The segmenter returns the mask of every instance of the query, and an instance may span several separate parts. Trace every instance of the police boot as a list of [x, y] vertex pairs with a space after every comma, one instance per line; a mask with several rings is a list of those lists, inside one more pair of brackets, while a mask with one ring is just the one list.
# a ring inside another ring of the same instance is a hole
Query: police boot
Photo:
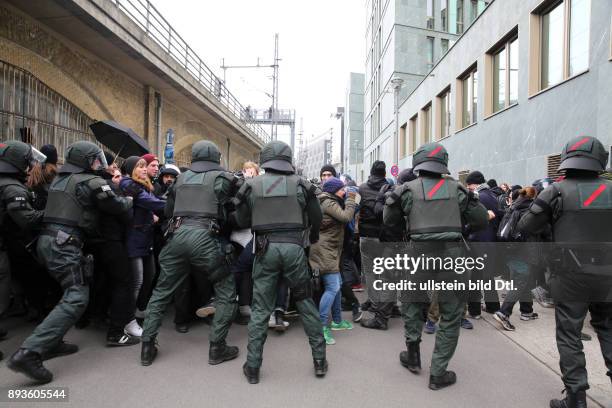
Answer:
[[411, 372], [415, 374], [419, 373], [421, 369], [420, 348], [419, 344], [420, 340], [415, 342], [406, 342], [407, 347], [407, 351], [402, 351], [399, 357], [401, 364], [405, 367]]
[[257, 368], [249, 367], [246, 362], [245, 362], [243, 366], [243, 372], [245, 376], [250, 384], [255, 384], [259, 383], [259, 368]]
[[39, 353], [22, 348], [13, 354], [7, 363], [7, 366], [12, 370], [16, 372], [20, 372], [32, 379], [40, 383], [47, 383], [53, 380], [53, 374], [43, 366], [41, 356]]
[[79, 347], [74, 344], [67, 343], [62, 340], [55, 348], [47, 352], [42, 355], [42, 360], [44, 361], [58, 357], [73, 354], [79, 351]]
[[586, 395], [584, 390], [579, 391], [574, 393], [568, 390], [564, 390], [566, 393], [566, 397], [562, 400], [554, 399], [550, 401], [550, 408], [587, 408]]
[[4, 356], [1, 350], [0, 352], [0, 362], [2, 360]]
[[315, 372], [315, 376], [318, 377], [324, 377], [328, 370], [328, 363], [326, 359], [313, 359]]
[[2, 340], [7, 337], [8, 333], [9, 332], [5, 329], [0, 327], [0, 340]]
[[386, 330], [388, 329], [387, 324], [387, 322], [376, 318], [377, 317], [370, 317], [372, 318], [362, 319], [361, 322], [361, 326], [365, 328], [381, 330]]
[[216, 365], [222, 363], [222, 362], [231, 360], [237, 357], [239, 353], [238, 347], [232, 346], [228, 346], [225, 341], [215, 342], [210, 342], [209, 355], [209, 359], [208, 363], [211, 365]]
[[456, 374], [452, 371], [447, 371], [442, 375], [438, 376], [430, 375], [429, 388], [432, 390], [439, 390], [443, 388], [447, 387], [456, 383]]
[[158, 351], [155, 338], [153, 338], [149, 341], [142, 341], [141, 360], [141, 364], [144, 366], [150, 366], [156, 358]]

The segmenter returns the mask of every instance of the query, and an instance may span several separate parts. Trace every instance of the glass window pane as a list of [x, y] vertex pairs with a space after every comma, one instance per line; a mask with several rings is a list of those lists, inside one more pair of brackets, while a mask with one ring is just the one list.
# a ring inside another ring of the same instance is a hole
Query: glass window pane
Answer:
[[427, 0], [427, 28], [430, 29], [434, 29], [434, 6], [433, 4], [434, 0]]
[[442, 55], [443, 55], [448, 51], [449, 47], [449, 40], [447, 39], [441, 39], [441, 47]]
[[510, 105], [518, 103], [518, 86], [519, 64], [519, 55], [518, 38], [510, 42], [509, 51], [510, 54], [509, 59], [510, 80], [509, 89], [509, 101]]
[[471, 123], [476, 123], [477, 121], [477, 113], [478, 91], [478, 72], [474, 71], [472, 75], [472, 87], [471, 91], [472, 97], [472, 102]]
[[506, 49], [504, 48], [494, 56], [494, 63], [493, 94], [493, 113], [505, 108], [506, 90]]
[[588, 68], [589, 56], [590, 4], [590, 0], [572, 0], [571, 4], [569, 42], [569, 75], [571, 76], [581, 72]]
[[464, 127], [470, 124], [471, 113], [470, 92], [469, 82], [471, 78], [467, 77], [462, 81], [462, 126]]
[[543, 89], [560, 82], [563, 78], [563, 54], [564, 32], [564, 5], [561, 3], [552, 10], [542, 16], [542, 60], [541, 87]]
[[441, 29], [444, 31], [448, 31], [448, 0], [440, 0], [440, 4], [441, 24]]
[[463, 32], [463, 20], [464, 22], [463, 15], [463, 0], [456, 0], [456, 12], [457, 10], [456, 25], [457, 23], [456, 32], [458, 34], [462, 34]]

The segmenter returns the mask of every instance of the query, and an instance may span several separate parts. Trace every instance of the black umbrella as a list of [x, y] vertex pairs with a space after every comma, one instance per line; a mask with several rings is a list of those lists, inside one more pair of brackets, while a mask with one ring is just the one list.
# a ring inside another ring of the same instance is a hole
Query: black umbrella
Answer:
[[113, 121], [106, 120], [104, 121], [98, 121], [90, 125], [90, 128], [94, 134], [96, 139], [110, 149], [116, 152], [117, 156], [124, 158], [131, 156], [140, 156], [149, 153], [149, 147], [146, 141], [131, 129]]

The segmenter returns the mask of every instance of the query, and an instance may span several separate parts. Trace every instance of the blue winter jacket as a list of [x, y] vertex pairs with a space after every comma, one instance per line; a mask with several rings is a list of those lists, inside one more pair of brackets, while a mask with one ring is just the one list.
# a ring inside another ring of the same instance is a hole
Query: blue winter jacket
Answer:
[[120, 187], [123, 193], [133, 197], [133, 213], [132, 222], [127, 229], [126, 240], [127, 251], [130, 258], [149, 256], [153, 253], [154, 232], [153, 227], [154, 222], [153, 213], [163, 213], [166, 202], [158, 198], [151, 192], [147, 191], [143, 185], [133, 180], [129, 177], [124, 176], [120, 182]]

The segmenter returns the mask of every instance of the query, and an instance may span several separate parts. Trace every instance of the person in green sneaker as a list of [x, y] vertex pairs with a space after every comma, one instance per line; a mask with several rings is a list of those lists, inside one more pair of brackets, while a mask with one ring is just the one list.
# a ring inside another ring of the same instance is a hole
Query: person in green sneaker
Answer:
[[[342, 181], [335, 177], [329, 177], [322, 186], [322, 193], [318, 196], [323, 215], [323, 219], [321, 225], [319, 241], [311, 246], [309, 260], [312, 270], [319, 270], [324, 290], [319, 306], [319, 311], [325, 340], [328, 345], [336, 344], [331, 331], [352, 329], [352, 323], [342, 319], [341, 312], [341, 294], [340, 290], [342, 281], [340, 271], [340, 262], [344, 239], [345, 225], [353, 219], [356, 205], [361, 201], [358, 193], [351, 192], [347, 194]], [[328, 324], [330, 309], [332, 317], [331, 328]]]

